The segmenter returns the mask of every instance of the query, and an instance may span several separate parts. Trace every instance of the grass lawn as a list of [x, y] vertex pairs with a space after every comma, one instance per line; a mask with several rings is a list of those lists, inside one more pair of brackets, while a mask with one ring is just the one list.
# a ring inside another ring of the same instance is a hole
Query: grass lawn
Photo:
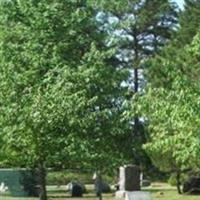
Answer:
[[148, 190], [151, 194], [152, 198], [152, 200], [200, 200], [200, 196], [190, 195], [179, 195], [177, 192], [176, 187], [173, 187], [165, 183], [153, 183], [151, 187], [144, 190]]
[[[156, 183], [158, 184], [154, 184], [150, 187], [144, 190], [150, 191], [152, 198], [152, 200], [200, 200], [200, 196], [186, 195], [178, 195], [176, 189], [173, 187], [168, 186], [170, 185], [164, 184], [160, 184]], [[98, 200], [94, 193], [91, 193], [87, 194], [82, 198], [70, 198], [69, 194], [65, 193], [64, 189], [63, 187], [59, 188], [55, 187], [51, 187], [50, 186], [48, 196], [49, 194], [49, 200]], [[4, 196], [0, 194], [0, 200], [39, 200], [36, 198], [28, 198], [16, 197]], [[104, 197], [104, 200], [115, 200], [114, 194], [106, 194], [102, 197]]]
[[152, 193], [152, 199], [155, 200], [199, 200], [200, 198], [200, 196], [184, 195], [178, 195], [176, 191], [172, 191], [168, 190], [170, 191], [164, 191], [162, 195], [160, 194], [158, 193], [160, 192], [154, 193]]

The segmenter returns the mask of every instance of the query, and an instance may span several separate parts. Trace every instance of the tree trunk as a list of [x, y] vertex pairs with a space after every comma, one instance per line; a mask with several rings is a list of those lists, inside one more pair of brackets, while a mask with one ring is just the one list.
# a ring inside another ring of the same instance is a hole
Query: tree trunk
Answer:
[[47, 196], [46, 183], [46, 170], [44, 166], [42, 165], [44, 164], [40, 164], [39, 167], [38, 172], [39, 172], [38, 174], [39, 178], [38, 176], [39, 188], [39, 199], [42, 200], [47, 200]]
[[180, 175], [181, 175], [180, 172], [177, 172], [176, 177], [176, 183], [178, 194], [182, 194], [181, 186]]
[[102, 192], [100, 192], [99, 196], [99, 200], [100, 200], [104, 199], [102, 197]]
[[103, 187], [101, 172], [99, 171], [100, 172], [96, 172], [95, 176], [96, 174], [95, 181], [95, 187], [97, 195], [99, 198], [99, 200], [102, 200], [103, 199], [102, 192], [103, 188], [101, 187]]
[[139, 83], [138, 72], [138, 68], [134, 68], [134, 93], [137, 93], [139, 88]]
[[[139, 75], [138, 68], [139, 62], [138, 45], [137, 37], [135, 35], [134, 39], [135, 43], [135, 60], [136, 66], [134, 66], [134, 93], [137, 94], [139, 90]], [[134, 117], [134, 124], [133, 137], [133, 141], [137, 141], [135, 142], [139, 144], [137, 145], [141, 145], [140, 142], [142, 136], [139, 129], [140, 124], [139, 119], [139, 118], [136, 114]], [[135, 150], [139, 152], [134, 152], [134, 164], [139, 165], [141, 164], [141, 159], [139, 155], [140, 149], [142, 147], [138, 146], [135, 148], [137, 149]], [[133, 102], [136, 103], [138, 102]]]
[[[138, 46], [137, 31], [137, 30], [135, 27], [133, 36], [134, 40], [134, 56], [135, 56], [133, 65], [134, 75], [134, 94], [137, 94], [139, 91], [139, 66], [140, 62]], [[136, 114], [134, 117], [134, 124], [133, 137], [133, 141], [139, 145], [141, 145], [139, 141], [141, 140], [140, 138], [142, 137], [140, 131], [139, 126], [140, 128], [140, 123], [139, 118]], [[136, 152], [133, 153], [134, 159], [134, 164], [139, 165], [140, 165], [141, 160], [139, 154], [138, 155], [137, 151], [140, 151], [141, 146], [135, 146], [136, 148]], [[136, 101], [133, 103], [137, 103]]]

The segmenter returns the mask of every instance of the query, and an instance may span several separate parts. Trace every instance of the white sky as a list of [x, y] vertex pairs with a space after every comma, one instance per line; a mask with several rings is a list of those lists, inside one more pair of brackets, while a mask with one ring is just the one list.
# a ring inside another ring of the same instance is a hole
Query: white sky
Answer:
[[184, 0], [173, 0], [181, 7], [179, 8], [183, 8], [184, 2]]

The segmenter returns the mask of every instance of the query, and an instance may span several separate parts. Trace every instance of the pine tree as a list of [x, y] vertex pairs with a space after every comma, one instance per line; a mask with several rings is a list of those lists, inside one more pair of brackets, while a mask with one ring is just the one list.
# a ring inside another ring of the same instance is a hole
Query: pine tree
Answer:
[[[118, 64], [122, 67], [128, 68], [133, 76], [129, 77], [128, 83], [131, 87], [131, 97], [132, 95], [136, 96], [142, 89], [145, 82], [143, 75], [143, 71], [146, 61], [160, 51], [165, 44], [171, 39], [174, 31], [177, 24], [177, 9], [176, 5], [167, 0], [162, 1], [156, 0], [145, 0], [147, 1], [138, 0], [122, 1], [118, 0], [120, 1], [106, 2], [103, 1], [102, 6], [104, 6], [104, 11], [109, 10], [112, 15], [110, 14], [116, 22], [114, 22], [113, 34], [111, 34], [111, 45], [116, 45], [119, 49], [117, 57], [118, 57]], [[142, 145], [145, 141], [145, 136], [143, 124], [135, 112], [133, 121], [134, 126], [134, 130], [132, 135], [134, 146], [134, 159], [137, 164], [141, 164], [142, 157], [144, 157], [144, 153], [140, 154]], [[134, 103], [137, 104], [136, 99], [133, 99]]]
[[183, 47], [185, 45], [191, 43], [192, 40], [199, 30], [200, 26], [200, 1], [196, 0], [185, 0], [184, 9], [180, 14], [179, 18], [180, 24], [179, 30], [177, 33], [177, 39], [175, 43]]

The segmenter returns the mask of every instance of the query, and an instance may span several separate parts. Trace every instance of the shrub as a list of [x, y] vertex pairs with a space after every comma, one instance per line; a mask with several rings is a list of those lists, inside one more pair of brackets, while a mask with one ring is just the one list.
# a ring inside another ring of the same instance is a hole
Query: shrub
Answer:
[[65, 185], [72, 181], [78, 180], [78, 181], [83, 183], [85, 184], [89, 184], [93, 183], [92, 176], [92, 174], [90, 173], [82, 173], [72, 172], [64, 171], [66, 172], [61, 171], [63, 172], [49, 172], [47, 176], [47, 184], [50, 185]]
[[169, 177], [168, 181], [168, 185], [169, 184], [172, 186], [176, 186], [177, 183], [176, 178], [174, 174], [173, 174]]
[[[66, 185], [71, 181], [78, 181], [85, 184], [94, 184], [94, 181], [92, 179], [93, 173], [91, 172], [80, 172], [74, 171], [76, 172], [69, 171], [65, 170], [67, 171], [53, 172], [49, 172], [47, 175], [47, 185]], [[104, 177], [103, 175], [103, 180], [108, 183], [114, 183], [114, 179], [110, 176], [106, 175]]]

